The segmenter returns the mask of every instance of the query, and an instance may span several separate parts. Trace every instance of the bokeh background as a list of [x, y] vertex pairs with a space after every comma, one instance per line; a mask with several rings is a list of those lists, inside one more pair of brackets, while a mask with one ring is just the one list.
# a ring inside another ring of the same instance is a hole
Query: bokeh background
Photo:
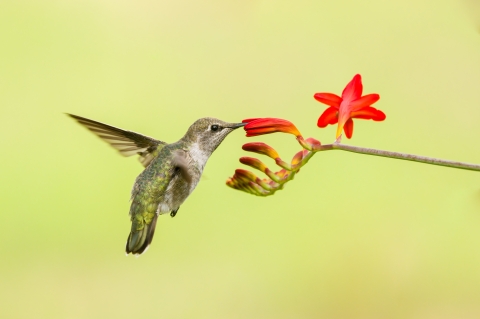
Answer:
[[232, 133], [213, 155], [205, 170], [205, 177], [174, 219], [161, 216], [152, 247], [139, 258], [124, 255], [124, 246], [130, 227], [128, 212], [131, 185], [142, 169], [137, 160], [121, 158], [115, 151], [62, 113], [73, 113], [171, 142], [178, 140], [196, 118], [211, 116], [234, 122], [250, 117], [278, 117], [292, 120], [306, 136], [313, 136], [325, 143], [333, 142], [336, 127], [317, 129], [316, 120], [326, 107], [312, 99], [315, 92], [340, 92], [356, 72], [363, 75], [365, 93], [380, 93], [381, 99], [375, 106], [387, 113], [386, 122], [356, 121], [353, 139], [345, 143], [476, 163], [480, 163], [480, 5], [478, 1], [443, 0], [365, 1], [259, 1], [182, 0], [156, 1], [80, 0], [57, 1], [2, 0], [0, 4], [0, 128], [1, 137], [0, 316], [6, 318], [480, 318], [480, 173], [339, 152], [319, 153], [284, 190], [269, 198], [259, 198], [225, 187], [225, 181], [239, 166], [238, 157], [248, 155], [240, 149], [245, 142], [262, 141], [273, 146], [287, 159], [300, 149], [291, 135], [276, 134], [248, 140], [240, 130]]

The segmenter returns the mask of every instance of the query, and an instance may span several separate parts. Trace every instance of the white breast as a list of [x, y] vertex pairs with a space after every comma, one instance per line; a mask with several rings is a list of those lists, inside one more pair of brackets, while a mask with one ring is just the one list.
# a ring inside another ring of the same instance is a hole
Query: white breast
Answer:
[[199, 147], [198, 143], [195, 143], [190, 147], [189, 152], [193, 160], [197, 163], [197, 167], [199, 168], [200, 172], [203, 172], [203, 170], [210, 155]]

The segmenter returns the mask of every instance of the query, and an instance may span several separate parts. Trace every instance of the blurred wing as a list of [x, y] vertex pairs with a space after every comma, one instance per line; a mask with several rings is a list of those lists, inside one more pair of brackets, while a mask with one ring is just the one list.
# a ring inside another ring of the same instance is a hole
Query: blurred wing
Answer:
[[189, 184], [192, 182], [192, 176], [189, 168], [189, 164], [187, 159], [187, 155], [185, 151], [183, 150], [177, 150], [174, 155], [173, 160], [173, 164], [179, 172], [183, 179]]
[[124, 130], [105, 124], [75, 115], [66, 113], [71, 117], [116, 149], [121, 155], [125, 156], [140, 155], [139, 159], [143, 166], [147, 167], [151, 161], [156, 156], [156, 152], [162, 148], [166, 143], [135, 132]]

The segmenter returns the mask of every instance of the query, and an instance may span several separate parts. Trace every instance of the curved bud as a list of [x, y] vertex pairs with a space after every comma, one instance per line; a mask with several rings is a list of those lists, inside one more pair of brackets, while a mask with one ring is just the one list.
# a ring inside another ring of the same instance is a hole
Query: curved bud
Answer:
[[311, 137], [305, 140], [305, 142], [312, 146], [313, 149], [318, 148], [321, 146], [321, 142]]
[[296, 154], [295, 155], [292, 159], [291, 163], [292, 167], [293, 167], [301, 163], [302, 161], [306, 156], [309, 152], [309, 151], [305, 149], [301, 151], [300, 151]]
[[264, 163], [259, 160], [255, 158], [247, 157], [241, 157], [239, 161], [243, 164], [244, 164], [259, 170], [265, 173], [267, 169], [268, 169]]
[[266, 196], [270, 194], [270, 192], [264, 189], [257, 184], [253, 182], [249, 182], [250, 189], [251, 189], [257, 194], [255, 195], [262, 196]]
[[268, 156], [273, 159], [279, 158], [279, 154], [271, 147], [268, 145], [264, 143], [259, 142], [255, 142], [253, 143], [248, 143], [243, 145], [242, 148], [243, 150], [256, 153], [261, 154]]
[[255, 174], [247, 170], [240, 169], [236, 169], [235, 172], [234, 178], [238, 178], [241, 180], [246, 182], [251, 181], [255, 182], [258, 178]]
[[277, 172], [275, 172], [275, 175], [279, 177], [281, 179], [286, 179], [284, 178], [288, 177], [289, 173], [287, 170], [283, 169]]

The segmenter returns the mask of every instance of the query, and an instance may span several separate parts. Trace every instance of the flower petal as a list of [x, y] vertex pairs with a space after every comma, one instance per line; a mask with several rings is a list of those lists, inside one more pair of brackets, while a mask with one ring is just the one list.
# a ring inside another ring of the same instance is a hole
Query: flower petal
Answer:
[[255, 120], [257, 120], [260, 118], [249, 118], [242, 120], [242, 123], [247, 123], [251, 122]]
[[367, 106], [358, 111], [354, 112], [351, 113], [351, 118], [370, 119], [374, 120], [375, 121], [382, 121], [386, 119], [386, 115], [381, 111], [374, 108], [370, 106]]
[[314, 93], [314, 98], [318, 101], [327, 105], [338, 108], [339, 107], [341, 102], [342, 102], [342, 98], [335, 94], [331, 93], [316, 93], [315, 95]]
[[347, 85], [343, 91], [342, 94], [342, 98], [344, 101], [348, 101], [348, 103], [355, 100], [359, 99], [362, 95], [363, 87], [360, 74], [356, 74], [353, 78]]
[[247, 137], [251, 137], [268, 134], [279, 132], [274, 128], [272, 127], [265, 127], [267, 128], [249, 129], [248, 130], [246, 136]]
[[338, 109], [332, 106], [328, 108], [322, 113], [317, 122], [317, 126], [321, 128], [323, 128], [330, 124], [332, 125], [337, 123], [338, 119]]
[[338, 124], [336, 134], [336, 138], [338, 139], [342, 132], [343, 128], [346, 123], [351, 117], [350, 113], [351, 113], [348, 108], [349, 107], [341, 107], [339, 111], [338, 120]]
[[377, 94], [369, 94], [364, 96], [363, 96], [358, 99], [351, 102], [350, 104], [350, 108], [352, 112], [354, 112], [361, 109], [361, 108], [369, 106], [373, 104], [379, 100], [380, 96]]
[[350, 139], [352, 137], [353, 133], [353, 128], [354, 126], [353, 121], [350, 117], [346, 122], [343, 128], [344, 131], [347, 138]]
[[296, 136], [301, 136], [301, 134], [295, 126], [294, 124], [289, 121], [283, 119], [273, 118], [259, 118], [255, 119], [246, 119], [251, 120], [244, 128], [247, 133], [247, 137], [280, 132], [292, 134]]

